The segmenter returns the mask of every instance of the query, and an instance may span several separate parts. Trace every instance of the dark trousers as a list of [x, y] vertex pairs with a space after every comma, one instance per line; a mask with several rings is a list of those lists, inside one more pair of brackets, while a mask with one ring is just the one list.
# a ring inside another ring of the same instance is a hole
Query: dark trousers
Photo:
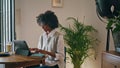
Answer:
[[37, 66], [26, 67], [29, 68], [59, 68], [58, 65], [52, 66], [45, 66], [47, 65], [41, 66], [37, 65]]

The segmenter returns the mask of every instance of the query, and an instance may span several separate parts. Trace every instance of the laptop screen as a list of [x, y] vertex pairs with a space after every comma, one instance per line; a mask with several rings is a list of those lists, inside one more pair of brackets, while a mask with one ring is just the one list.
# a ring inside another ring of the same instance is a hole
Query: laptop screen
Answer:
[[15, 40], [14, 42], [13, 40], [14, 47], [14, 51], [20, 54], [22, 54], [23, 52], [26, 53], [24, 52], [28, 53], [29, 56], [31, 53], [27, 44], [26, 41], [22, 40]]
[[21, 40], [17, 40], [13, 41], [14, 46], [15, 54], [27, 56], [35, 56], [44, 57], [46, 55], [39, 53], [31, 53], [31, 51], [30, 51], [28, 46], [26, 42], [27, 41]]

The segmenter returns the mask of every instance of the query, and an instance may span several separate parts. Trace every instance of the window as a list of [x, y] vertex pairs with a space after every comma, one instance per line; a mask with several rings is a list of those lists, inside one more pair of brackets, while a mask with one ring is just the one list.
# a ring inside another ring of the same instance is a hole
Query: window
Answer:
[[14, 0], [0, 0], [0, 50], [5, 52], [6, 50], [6, 43], [9, 42], [13, 41], [15, 38], [15, 31], [14, 27], [15, 29], [14, 24]]

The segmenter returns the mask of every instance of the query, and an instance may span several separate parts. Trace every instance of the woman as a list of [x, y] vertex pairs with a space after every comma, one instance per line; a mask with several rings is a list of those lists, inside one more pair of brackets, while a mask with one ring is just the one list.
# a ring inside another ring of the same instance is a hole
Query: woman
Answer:
[[64, 68], [64, 46], [63, 37], [60, 33], [56, 31], [56, 28], [58, 28], [58, 24], [59, 25], [57, 17], [54, 13], [55, 12], [50, 11], [46, 11], [46, 12], [41, 14], [37, 17], [37, 21], [38, 25], [42, 27], [44, 31], [44, 33], [40, 36], [38, 45], [38, 49], [36, 49], [36, 52], [39, 52], [44, 54], [48, 56], [47, 57], [45, 60], [45, 65], [38, 67], [41, 68]]

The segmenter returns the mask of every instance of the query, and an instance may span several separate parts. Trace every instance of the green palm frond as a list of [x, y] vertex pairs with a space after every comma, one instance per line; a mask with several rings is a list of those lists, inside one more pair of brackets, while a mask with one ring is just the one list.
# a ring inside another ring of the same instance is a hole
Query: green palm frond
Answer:
[[72, 60], [72, 63], [75, 64], [76, 64], [76, 63], [81, 65], [88, 56], [89, 56], [88, 51], [91, 47], [92, 48], [93, 43], [96, 41], [93, 37], [89, 35], [91, 32], [96, 32], [97, 30], [93, 28], [93, 27], [89, 25], [85, 25], [78, 21], [79, 20], [72, 17], [68, 17], [70, 18], [67, 18], [67, 20], [72, 20], [73, 24], [74, 25], [67, 28], [68, 27], [64, 27], [60, 24], [61, 31], [62, 30], [65, 34], [64, 35], [64, 39], [68, 46], [67, 51], [67, 52], [70, 56]]

